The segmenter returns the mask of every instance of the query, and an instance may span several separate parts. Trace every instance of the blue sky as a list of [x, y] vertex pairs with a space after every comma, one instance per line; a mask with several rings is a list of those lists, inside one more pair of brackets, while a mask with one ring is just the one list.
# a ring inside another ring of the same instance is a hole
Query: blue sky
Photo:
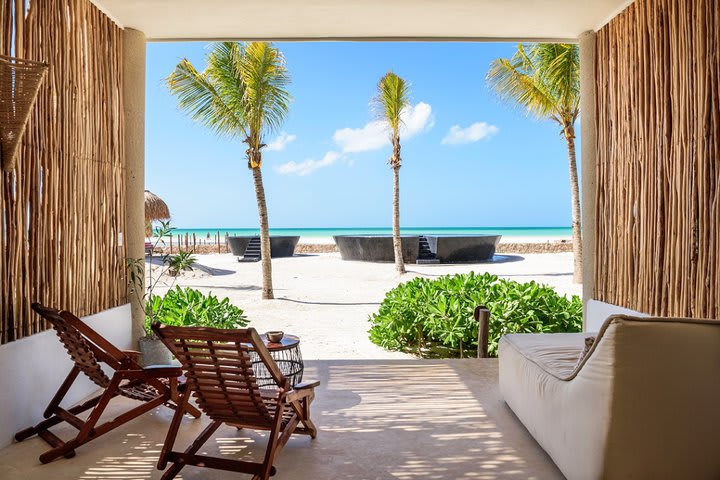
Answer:
[[[566, 147], [555, 124], [526, 118], [524, 114], [497, 99], [485, 84], [484, 76], [493, 58], [512, 55], [515, 45], [507, 43], [384, 43], [324, 42], [316, 43], [276, 43], [285, 56], [292, 79], [290, 90], [294, 99], [282, 131], [268, 136], [265, 142], [276, 146], [264, 155], [263, 171], [271, 228], [391, 226], [392, 173], [387, 164], [390, 148], [370, 106], [378, 79], [390, 69], [410, 82], [412, 110], [408, 112], [402, 144], [401, 195], [401, 225], [408, 226], [570, 226], [570, 200]], [[150, 43], [147, 50], [146, 187], [166, 200], [171, 210], [174, 226], [180, 228], [257, 227], [257, 210], [251, 176], [240, 141], [220, 138], [180, 112], [163, 81], [184, 56], [199, 69], [204, 69], [207, 43]]]

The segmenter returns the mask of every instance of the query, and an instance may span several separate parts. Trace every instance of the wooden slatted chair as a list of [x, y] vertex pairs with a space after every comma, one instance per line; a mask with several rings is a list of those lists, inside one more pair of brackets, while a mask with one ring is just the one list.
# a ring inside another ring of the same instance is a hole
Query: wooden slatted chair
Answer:
[[[52, 448], [40, 456], [41, 463], [47, 463], [61, 456], [74, 457], [76, 448], [161, 405], [176, 409], [178, 401], [178, 378], [183, 374], [180, 367], [157, 367], [143, 368], [137, 363], [139, 352], [120, 350], [71, 313], [41, 306], [35, 302], [31, 307], [51, 324], [75, 364], [44, 412], [45, 419], [36, 425], [21, 431], [14, 436], [17, 441], [22, 441], [36, 434], [48, 443]], [[81, 372], [99, 387], [103, 389], [103, 393], [78, 405], [65, 409], [59, 405]], [[98, 426], [98, 421], [110, 400], [118, 395], [142, 402], [143, 403]], [[48, 429], [65, 421], [78, 430], [78, 434], [66, 443]], [[200, 413], [194, 406], [185, 403], [180, 411], [199, 417]], [[100, 362], [115, 370], [111, 379], [101, 368]], [[92, 409], [86, 420], [79, 419], [78, 415]]]
[[[310, 404], [314, 398], [314, 389], [320, 382], [308, 382], [291, 387], [254, 328], [227, 330], [198, 327], [172, 327], [155, 323], [152, 327], [156, 334], [182, 363], [187, 381], [180, 388], [180, 408], [193, 395], [201, 410], [211, 418], [212, 422], [183, 453], [173, 450], [182, 415], [175, 413], [158, 461], [158, 469], [164, 470], [169, 462], [173, 464], [162, 476], [162, 480], [173, 479], [186, 464], [251, 474], [254, 480], [265, 480], [277, 472], [272, 461], [293, 434], [303, 434], [316, 438], [317, 430], [310, 418]], [[195, 454], [224, 422], [236, 427], [270, 431], [264, 460], [260, 463], [228, 459]], [[276, 388], [258, 387], [249, 352], [251, 348], [255, 351], [275, 381]]]

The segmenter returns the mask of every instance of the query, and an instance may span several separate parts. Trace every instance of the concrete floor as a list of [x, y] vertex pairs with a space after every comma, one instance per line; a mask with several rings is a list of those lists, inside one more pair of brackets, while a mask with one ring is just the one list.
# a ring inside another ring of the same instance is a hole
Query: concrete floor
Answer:
[[[313, 415], [320, 431], [316, 441], [300, 435], [291, 439], [276, 461], [278, 479], [308, 480], [329, 479], [365, 480], [378, 479], [492, 479], [496, 478], [539, 479], [563, 478], [558, 470], [502, 400], [498, 388], [496, 360], [386, 360], [325, 360], [308, 362], [304, 379], [320, 379], [322, 383], [313, 406]], [[25, 480], [66, 479], [96, 480], [101, 479], [130, 480], [157, 479], [162, 474], [154, 467], [172, 414], [163, 407], [78, 449], [76, 457], [41, 466], [37, 458], [48, 446], [36, 437], [0, 450], [0, 478]], [[200, 452], [238, 459], [260, 458], [264, 451], [264, 434], [223, 426]], [[250, 478], [244, 475], [187, 466], [178, 478], [189, 479]], [[207, 419], [194, 420], [185, 418], [175, 449], [183, 449], [207, 423]], [[108, 413], [115, 414], [133, 401], [117, 398]], [[55, 432], [65, 439], [74, 429], [56, 427]]]

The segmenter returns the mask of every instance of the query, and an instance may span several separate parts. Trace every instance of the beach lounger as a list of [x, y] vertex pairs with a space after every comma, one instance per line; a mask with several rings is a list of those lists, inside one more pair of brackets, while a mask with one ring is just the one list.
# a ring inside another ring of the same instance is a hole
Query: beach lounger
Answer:
[[[274, 459], [293, 433], [315, 437], [318, 431], [310, 418], [310, 404], [314, 398], [314, 389], [320, 382], [308, 382], [291, 387], [273, 359], [255, 329], [224, 330], [200, 327], [171, 327], [154, 323], [152, 329], [182, 364], [187, 380], [180, 388], [180, 409], [186, 404], [191, 395], [196, 399], [201, 410], [211, 418], [212, 422], [184, 452], [172, 450], [183, 417], [179, 410], [174, 416], [158, 461], [158, 469], [164, 470], [169, 462], [173, 465], [162, 476], [162, 480], [173, 479], [186, 464], [251, 474], [254, 480], [265, 480], [275, 474]], [[235, 427], [270, 431], [264, 460], [260, 463], [195, 454], [224, 422]], [[252, 347], [275, 381], [276, 386], [258, 388], [249, 351]]]
[[[74, 363], [73, 367], [44, 412], [45, 420], [16, 434], [15, 439], [20, 442], [37, 434], [53, 448], [39, 456], [42, 463], [47, 463], [61, 456], [68, 458], [74, 457], [76, 448], [91, 441], [141, 415], [161, 405], [176, 409], [178, 378], [183, 373], [179, 367], [158, 367], [142, 368], [137, 362], [139, 352], [120, 350], [71, 313], [41, 306], [35, 302], [31, 307], [52, 325]], [[104, 391], [99, 395], [67, 410], [59, 405], [81, 372]], [[97, 423], [112, 398], [122, 396], [141, 402], [141, 404], [102, 424]], [[65, 421], [79, 431], [70, 441], [63, 441], [48, 429]], [[191, 405], [184, 404], [180, 414], [187, 412], [199, 418], [200, 412]], [[115, 371], [109, 378], [99, 364], [104, 363]], [[78, 415], [88, 410], [92, 410], [86, 420], [79, 419]]]

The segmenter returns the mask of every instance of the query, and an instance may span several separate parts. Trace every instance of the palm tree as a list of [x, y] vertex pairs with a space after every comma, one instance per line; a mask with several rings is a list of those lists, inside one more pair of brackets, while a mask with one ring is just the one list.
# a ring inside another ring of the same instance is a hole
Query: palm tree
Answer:
[[409, 105], [409, 86], [406, 81], [392, 72], [388, 72], [380, 80], [377, 87], [378, 93], [375, 101], [380, 117], [386, 121], [389, 129], [392, 148], [392, 153], [388, 163], [393, 171], [393, 245], [396, 271], [400, 274], [405, 273], [405, 269], [400, 234], [399, 187], [399, 174], [401, 162], [400, 128], [402, 121], [401, 114]]
[[249, 168], [252, 172], [257, 202], [260, 228], [262, 273], [263, 277], [262, 299], [273, 299], [273, 294], [268, 215], [261, 170], [263, 141], [265, 135], [278, 129], [286, 118], [291, 97], [286, 89], [291, 81], [281, 51], [266, 42], [255, 42], [243, 44], [232, 42], [214, 43], [207, 59], [207, 68], [202, 72], [198, 72], [188, 59], [183, 59], [167, 79], [169, 90], [177, 97], [179, 106], [194, 119], [222, 136], [241, 139], [247, 146], [245, 153]]
[[574, 126], [580, 112], [579, 103], [580, 94], [579, 83], [579, 50], [576, 44], [559, 44], [539, 43], [526, 46], [518, 44], [517, 51], [511, 59], [499, 58], [493, 61], [487, 75], [487, 80], [489, 84], [501, 98], [515, 104], [526, 111], [528, 115], [543, 119], [551, 119], [560, 125], [562, 135], [567, 143], [571, 192], [572, 216], [572, 236], [574, 259], [574, 281], [578, 283], [582, 282], [582, 258], [580, 198], [575, 147], [575, 133]]

